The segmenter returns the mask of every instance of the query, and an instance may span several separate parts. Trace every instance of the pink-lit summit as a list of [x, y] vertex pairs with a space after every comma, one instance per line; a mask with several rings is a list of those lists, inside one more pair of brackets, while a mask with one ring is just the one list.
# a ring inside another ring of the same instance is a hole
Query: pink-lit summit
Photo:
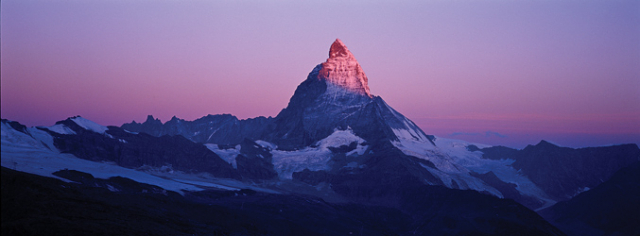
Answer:
[[352, 54], [340, 39], [336, 39], [332, 44], [330, 49], [329, 56], [326, 62], [322, 63], [322, 68], [319, 72], [318, 79], [323, 79], [357, 93], [371, 97], [370, 90], [368, 86], [368, 80], [360, 65]]

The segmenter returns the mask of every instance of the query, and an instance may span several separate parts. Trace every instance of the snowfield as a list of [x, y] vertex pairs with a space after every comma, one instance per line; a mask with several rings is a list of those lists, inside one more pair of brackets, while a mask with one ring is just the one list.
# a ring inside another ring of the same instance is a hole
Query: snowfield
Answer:
[[[107, 179], [111, 177], [119, 176], [128, 178], [141, 183], [155, 185], [164, 189], [182, 193], [182, 191], [200, 191], [207, 187], [223, 189], [240, 189], [237, 187], [249, 187], [235, 183], [234, 186], [227, 186], [223, 184], [207, 183], [205, 178], [186, 178], [189, 176], [178, 176], [186, 179], [161, 177], [151, 172], [147, 172], [139, 171], [118, 166], [113, 163], [95, 162], [81, 159], [69, 154], [59, 152], [53, 145], [53, 139], [47, 132], [34, 128], [27, 128], [27, 134], [15, 130], [7, 124], [2, 123], [1, 132], [1, 166], [23, 172], [56, 178], [69, 182], [69, 180], [58, 177], [52, 174], [57, 171], [66, 169], [75, 170], [91, 174], [97, 178]], [[56, 125], [56, 129], [64, 130], [69, 128], [62, 125]], [[88, 126], [93, 129], [100, 130], [100, 128]]]
[[331, 169], [328, 163], [331, 159], [332, 153], [329, 147], [333, 147], [336, 148], [345, 145], [349, 145], [354, 142], [358, 143], [357, 148], [347, 153], [347, 156], [354, 155], [363, 155], [367, 148], [367, 145], [362, 145], [365, 141], [365, 140], [355, 135], [352, 130], [348, 129], [349, 130], [337, 130], [326, 138], [321, 140], [316, 143], [315, 147], [309, 147], [296, 151], [286, 151], [274, 150], [272, 151], [274, 168], [281, 179], [292, 179], [292, 174], [295, 172], [299, 172], [308, 169], [312, 171], [327, 170]]
[[423, 165], [428, 171], [442, 180], [447, 187], [452, 188], [454, 180], [460, 189], [470, 189], [480, 191], [485, 191], [502, 198], [502, 194], [494, 188], [488, 185], [481, 180], [470, 175], [471, 171], [482, 175], [491, 171], [502, 181], [508, 183], [512, 183], [517, 185], [516, 189], [522, 195], [531, 196], [545, 201], [545, 207], [553, 205], [556, 202], [552, 200], [543, 191], [524, 175], [510, 166], [515, 160], [508, 159], [498, 160], [482, 159], [482, 152], [478, 151], [471, 152], [466, 148], [470, 145], [474, 145], [480, 148], [485, 148], [491, 146], [481, 144], [471, 143], [460, 140], [437, 138], [434, 141], [436, 145], [435, 147], [429, 143], [408, 139], [401, 139], [393, 144], [403, 152], [408, 155], [431, 161], [436, 167], [436, 169]]
[[72, 122], [73, 121], [81, 127], [87, 130], [89, 130], [97, 133], [104, 134], [108, 129], [107, 127], [103, 126], [100, 125], [90, 120], [77, 116], [79, 117], [72, 118]]
[[[292, 179], [293, 172], [299, 172], [308, 169], [312, 171], [329, 170], [331, 166], [327, 165], [331, 158], [332, 154], [330, 147], [337, 148], [341, 146], [347, 146], [354, 142], [358, 143], [355, 149], [346, 153], [347, 156], [356, 155], [363, 155], [369, 146], [363, 144], [365, 140], [355, 135], [351, 129], [345, 130], [335, 130], [331, 135], [319, 141], [312, 147], [307, 147], [303, 149], [294, 151], [287, 151], [275, 150], [276, 145], [265, 141], [259, 140], [255, 142], [265, 148], [271, 149], [272, 157], [272, 163], [280, 179]], [[237, 169], [235, 157], [240, 153], [240, 144], [234, 148], [224, 149], [219, 149], [217, 144], [205, 144], [206, 147], [217, 154]]]

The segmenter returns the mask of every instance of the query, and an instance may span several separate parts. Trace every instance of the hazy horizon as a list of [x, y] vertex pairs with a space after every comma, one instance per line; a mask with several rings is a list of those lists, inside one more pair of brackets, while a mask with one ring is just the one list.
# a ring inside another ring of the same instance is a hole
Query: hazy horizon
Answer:
[[296, 88], [316, 65], [325, 61], [332, 41], [339, 37], [355, 56], [369, 79], [371, 93], [384, 99], [391, 106], [421, 127], [427, 134], [493, 145], [503, 145], [518, 148], [544, 140], [563, 146], [580, 147], [640, 142], [640, 1], [395, 1], [320, 1], [316, 2], [206, 1], [1, 1], [1, 116], [30, 126], [49, 125], [77, 114], [103, 125], [120, 125], [132, 121], [143, 122], [148, 114], [167, 122], [172, 116], [193, 121], [208, 114], [231, 114], [243, 119], [261, 116], [274, 116], [287, 105]]

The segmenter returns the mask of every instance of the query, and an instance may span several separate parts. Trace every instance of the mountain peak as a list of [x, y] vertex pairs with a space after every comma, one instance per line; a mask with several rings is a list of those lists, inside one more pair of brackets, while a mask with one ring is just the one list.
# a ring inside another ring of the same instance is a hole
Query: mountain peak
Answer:
[[361, 67], [353, 55], [340, 39], [336, 39], [331, 45], [329, 53], [329, 57], [326, 62], [322, 63], [322, 68], [319, 72], [318, 79], [323, 79], [334, 84], [356, 93], [372, 97], [369, 90], [368, 84], [368, 80]]
[[353, 56], [344, 44], [340, 39], [336, 39], [332, 44], [330, 48], [329, 56], [330, 58], [339, 57], [353, 57]]
[[543, 147], [559, 147], [558, 145], [551, 143], [545, 140], [542, 140], [537, 144], [534, 146]]

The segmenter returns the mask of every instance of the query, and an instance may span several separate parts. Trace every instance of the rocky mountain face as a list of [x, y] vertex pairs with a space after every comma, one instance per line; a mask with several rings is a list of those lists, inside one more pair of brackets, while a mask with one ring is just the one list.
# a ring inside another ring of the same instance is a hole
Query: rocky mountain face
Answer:
[[[433, 137], [426, 134], [411, 121], [390, 107], [378, 96], [370, 97], [364, 94], [357, 93], [333, 83], [328, 80], [318, 79], [319, 73], [322, 69], [322, 64], [316, 67], [309, 75], [307, 79], [297, 88], [287, 107], [278, 114], [263, 137], [264, 140], [275, 143], [280, 149], [287, 150], [299, 149], [310, 145], [328, 136], [336, 130], [352, 129], [356, 135], [372, 142], [382, 142], [407, 138], [429, 142]], [[404, 134], [408, 134], [403, 136], [397, 134]]]
[[210, 115], [192, 121], [188, 121], [175, 117], [163, 124], [159, 119], [155, 119], [153, 116], [149, 115], [144, 123], [138, 123], [134, 121], [130, 123], [123, 124], [120, 128], [133, 132], [143, 132], [158, 137], [166, 135], [174, 136], [179, 135], [184, 137], [194, 142], [201, 143], [232, 144], [238, 144], [246, 138], [254, 140], [260, 138], [264, 130], [272, 120], [272, 118], [258, 117], [244, 120], [240, 120], [236, 117], [228, 114]]
[[368, 85], [368, 80], [361, 67], [353, 55], [340, 40], [336, 40], [331, 46], [327, 61], [315, 67], [304, 82], [298, 86], [287, 107], [276, 116], [263, 135], [261, 139], [277, 144], [279, 149], [288, 150], [299, 149], [310, 145], [330, 135], [336, 130], [352, 129], [356, 135], [374, 143], [405, 138], [430, 142], [434, 137], [427, 135], [411, 121], [387, 105], [381, 97], [371, 95]]
[[521, 150], [512, 149], [503, 147], [493, 147], [476, 149], [484, 153], [482, 158], [493, 159], [511, 159], [516, 161], [510, 165], [521, 171], [553, 198], [558, 201], [562, 201], [570, 199], [581, 192], [595, 187], [607, 180], [618, 170], [640, 160], [640, 150], [637, 145], [631, 144], [603, 147], [580, 148], [576, 149], [558, 146], [542, 140], [538, 145], [530, 145]]
[[277, 178], [278, 174], [275, 170], [272, 161], [273, 160], [272, 155], [269, 150], [246, 138], [240, 145], [240, 154], [235, 158], [237, 165], [238, 172], [245, 178], [253, 180], [264, 180]]
[[370, 90], [368, 86], [368, 80], [364, 72], [352, 53], [351, 53], [340, 39], [336, 39], [330, 48], [329, 57], [326, 62], [321, 64], [321, 68], [318, 72], [317, 77], [320, 80], [325, 80], [332, 84], [334, 84], [354, 93], [371, 97]]

